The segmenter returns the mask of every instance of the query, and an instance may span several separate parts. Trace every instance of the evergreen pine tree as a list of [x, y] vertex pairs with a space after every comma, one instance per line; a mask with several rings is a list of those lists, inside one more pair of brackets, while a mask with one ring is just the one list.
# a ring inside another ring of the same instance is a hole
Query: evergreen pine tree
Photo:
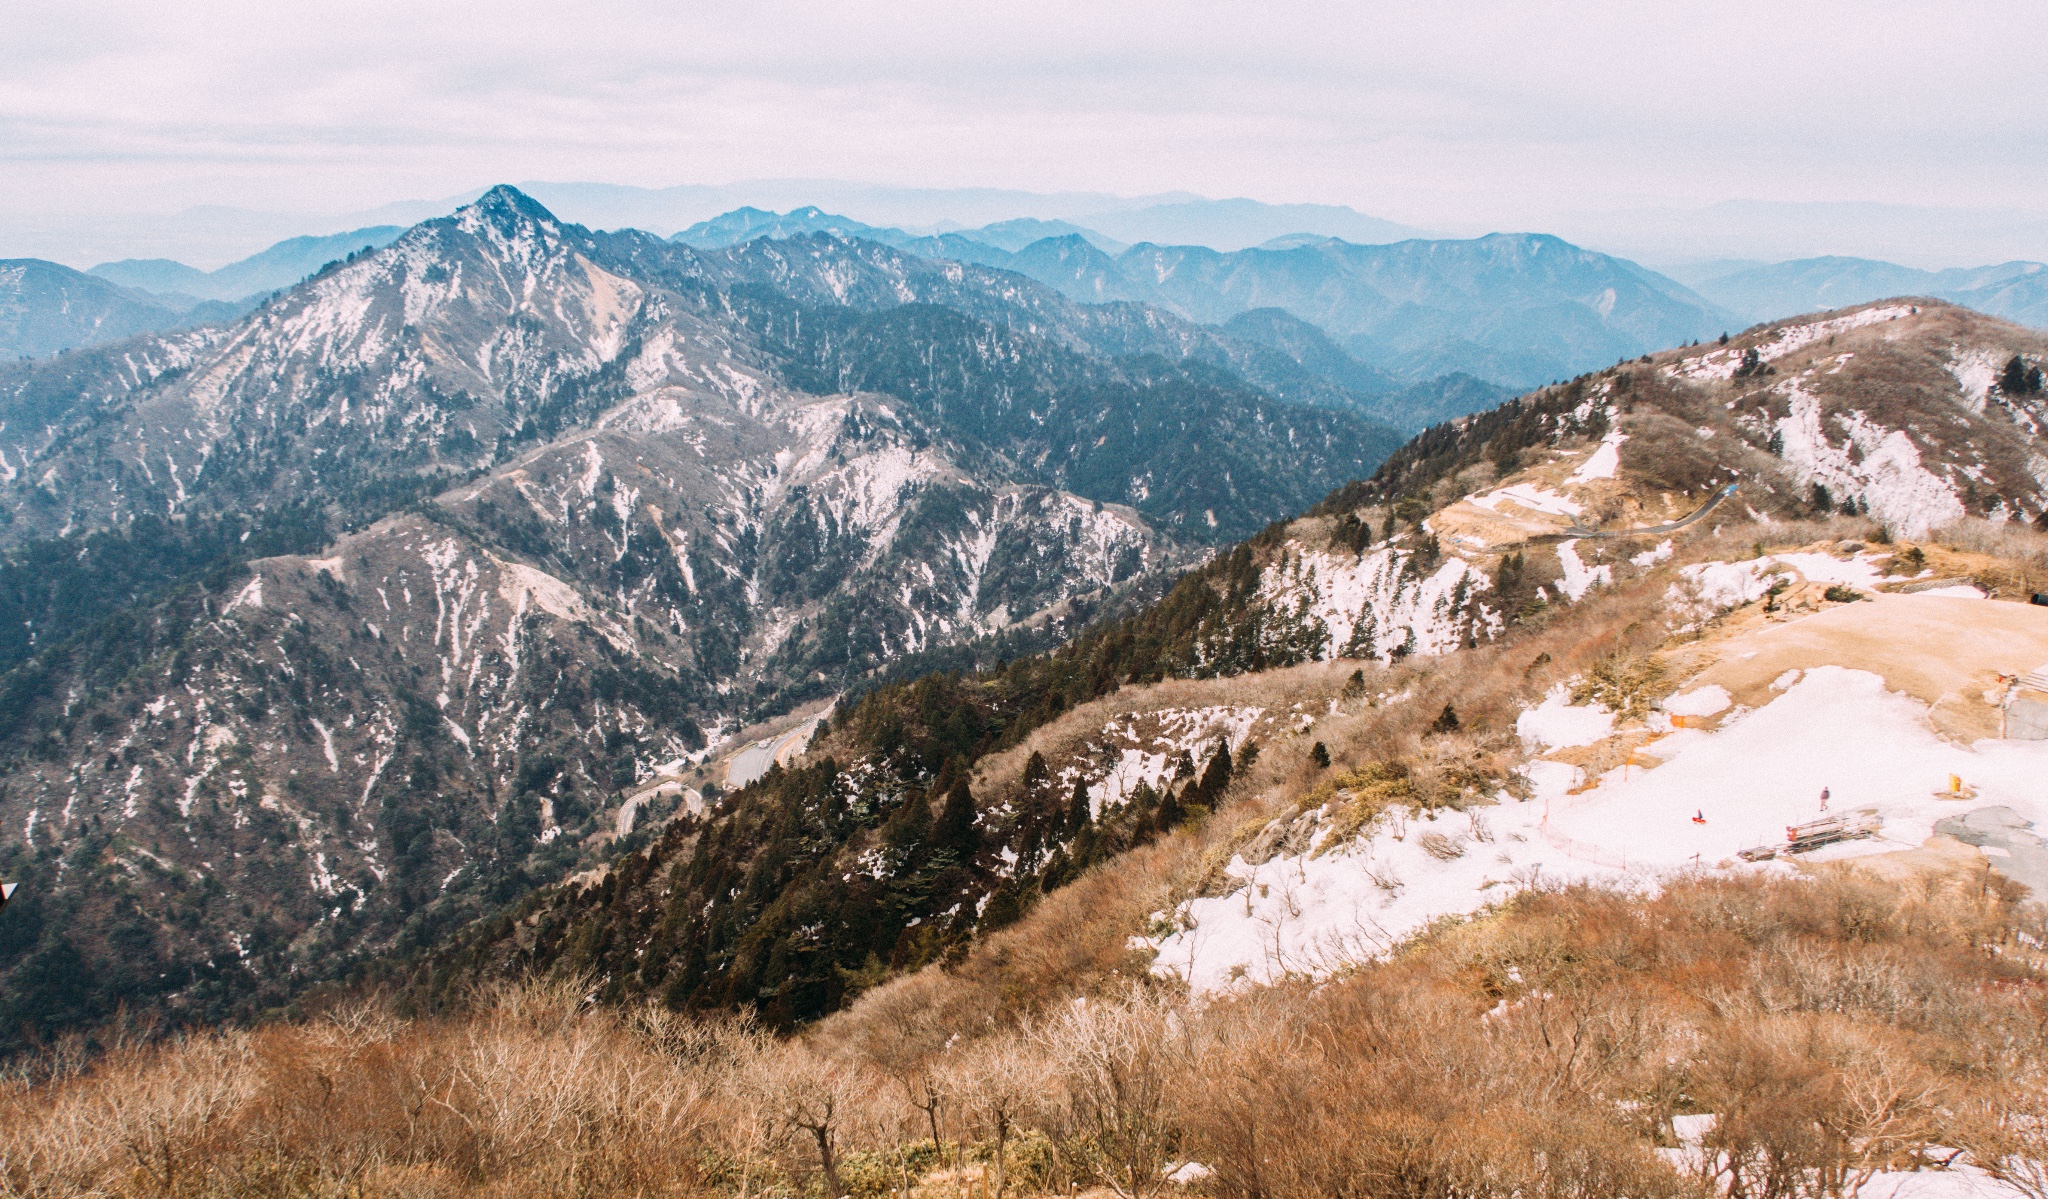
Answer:
[[933, 841], [938, 845], [958, 850], [963, 859], [971, 855], [975, 847], [977, 836], [975, 826], [975, 807], [965, 770], [957, 773], [933, 829]]
[[1999, 385], [2002, 392], [2009, 396], [2014, 396], [2034, 394], [2042, 390], [2042, 370], [2038, 367], [2029, 367], [2021, 356], [2015, 354], [2005, 366], [2000, 376]]
[[1153, 828], [1161, 834], [1171, 831], [1185, 819], [1185, 808], [1183, 798], [1187, 791], [1193, 789], [1196, 784], [1191, 784], [1178, 793], [1171, 787], [1160, 801], [1153, 819]]
[[1447, 702], [1439, 715], [1431, 725], [1429, 729], [1430, 733], [1440, 735], [1457, 731], [1460, 727], [1460, 720], [1452, 705]]
[[1331, 761], [1330, 756], [1324, 743], [1319, 740], [1312, 745], [1309, 757], [1312, 764], [1318, 770], [1328, 768]]
[[980, 927], [986, 931], [992, 931], [1013, 923], [1024, 914], [1023, 893], [1017, 879], [1007, 881], [993, 893], [980, 918]]
[[1213, 809], [1228, 786], [1233, 773], [1232, 759], [1227, 741], [1219, 743], [1216, 753], [1209, 760], [1196, 790], [1196, 802]]
[[1090, 825], [1092, 818], [1088, 786], [1085, 781], [1077, 778], [1066, 815], [1066, 827], [1069, 833], [1077, 833]]
[[1024, 785], [1028, 794], [1036, 796], [1049, 779], [1049, 767], [1042, 753], [1034, 750], [1027, 762], [1023, 777]]
[[924, 843], [931, 826], [931, 815], [927, 800], [922, 794], [914, 792], [883, 825], [882, 838], [885, 845], [900, 852], [913, 851]]

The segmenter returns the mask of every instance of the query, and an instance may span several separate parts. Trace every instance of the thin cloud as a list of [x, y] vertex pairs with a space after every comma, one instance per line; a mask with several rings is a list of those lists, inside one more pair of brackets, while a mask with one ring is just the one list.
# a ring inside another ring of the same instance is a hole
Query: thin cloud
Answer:
[[595, 179], [652, 186], [765, 177], [842, 177], [904, 184], [1213, 194], [1341, 204], [1430, 226], [1530, 227], [1565, 211], [1752, 198], [2032, 207], [2048, 189], [2048, 99], [2033, 58], [1997, 49], [2035, 43], [2046, 25], [2039, 3], [1636, 3], [1298, 4], [908, 4], [204, 3], [175, 6], [111, 0], [86, 6], [17, 6], [0, 17], [0, 212], [15, 226], [52, 212], [166, 210], [201, 203], [333, 213], [518, 178]]

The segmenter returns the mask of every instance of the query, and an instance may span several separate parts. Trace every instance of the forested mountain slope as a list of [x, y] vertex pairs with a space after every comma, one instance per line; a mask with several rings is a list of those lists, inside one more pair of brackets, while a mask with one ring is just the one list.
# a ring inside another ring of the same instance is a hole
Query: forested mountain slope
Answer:
[[[1723, 347], [1675, 351], [1591, 375], [1431, 431], [1297, 521], [1276, 525], [1185, 577], [1156, 607], [1098, 626], [1050, 654], [999, 662], [991, 645], [978, 672], [896, 683], [843, 706], [804, 757], [702, 812], [676, 817], [653, 843], [604, 872], [540, 893], [419, 962], [414, 982], [437, 998], [469, 978], [538, 968], [592, 975], [611, 998], [648, 993], [685, 1008], [756, 1008], [783, 1026], [824, 1014], [893, 972], [978, 952], [969, 948], [1098, 862], [1137, 851], [1193, 821], [1206, 845], [1245, 821], [1225, 804], [1304, 793], [1334, 760], [1367, 819], [1397, 803], [1432, 812], [1531, 793], [1511, 727], [1557, 683], [1576, 685], [1608, 655], [1644, 654], [1686, 624], [1785, 595], [1789, 612], [1844, 602], [1825, 588], [1840, 577], [1899, 587], [1913, 581], [1824, 555], [1731, 565], [1732, 591], [1698, 561], [1737, 546], [1801, 544], [1843, 522], [1913, 540], [1968, 517], [2037, 520], [2048, 500], [2032, 468], [2040, 401], [2022, 368], [2014, 390], [1975, 391], [1971, 362], [2018, 358], [2027, 369], [2048, 349], [2032, 334], [1956, 308], [1902, 303], [1757, 329]], [[2048, 562], [1956, 556], [1985, 585], [2022, 598], [2048, 582]], [[1144, 931], [1144, 912], [1119, 907], [1074, 954], [1129, 964], [1113, 947]], [[1211, 864], [1140, 904], [1210, 901], [1239, 886]], [[1257, 852], [1305, 854], [1312, 834], [1360, 832], [1332, 807]], [[1170, 921], [1151, 931], [1163, 964], [1203, 943]], [[1388, 942], [1339, 938], [1289, 952], [1352, 955]], [[1255, 954], [1196, 972], [1278, 969]], [[1672, 543], [1691, 535], [1701, 546], [1674, 561]], [[1661, 529], [1704, 510], [1692, 533]], [[1058, 920], [1087, 919], [1062, 901]]]
[[[367, 950], [412, 947], [584, 861], [633, 825], [624, 797], [663, 767], [687, 766], [751, 721], [825, 699], [900, 656], [1022, 625], [1056, 627], [1081, 605], [1293, 511], [1378, 463], [1399, 438], [1346, 412], [1282, 401], [1231, 369], [1237, 350], [1203, 328], [1135, 305], [1090, 310], [1027, 280], [824, 237], [703, 253], [638, 234], [600, 235], [560, 223], [519, 193], [504, 189], [332, 267], [231, 326], [9, 365], [0, 381], [4, 474], [0, 733], [11, 768], [0, 796], [7, 870], [33, 884], [7, 916], [7, 1028], [87, 1022], [125, 1000], [206, 1019], [285, 995]], [[1271, 377], [1300, 365], [1255, 346]]]
[[[134, 1144], [190, 1187], [271, 1185], [278, 1172], [338, 1188], [556, 1193], [573, 1185], [673, 1194], [954, 1194], [982, 1183], [1039, 1196], [1100, 1184], [1131, 1195], [1752, 1194], [1959, 1193], [2021, 1199], [2040, 1177], [2042, 1003], [2048, 688], [2048, 568], [2039, 449], [2041, 339], [1945, 304], [1899, 301], [1752, 329], [1725, 344], [1651, 354], [1428, 431], [1363, 478], [1188, 571], [1158, 603], [1118, 609], [1051, 652], [1022, 655], [1004, 634], [948, 648], [968, 670], [857, 684], [808, 740], [765, 739], [720, 762], [753, 782], [692, 791], [690, 770], [636, 782], [639, 819], [615, 855], [553, 883], [522, 839], [574, 812], [576, 752], [526, 760], [492, 821], [434, 826], [438, 761], [418, 748], [437, 715], [482, 761], [505, 745], [469, 696], [526, 687], [525, 727], [566, 719], [555, 738], [649, 701], [634, 680], [579, 673], [601, 642], [646, 635], [521, 562], [463, 569], [435, 606], [463, 628], [486, 591], [569, 612], [512, 678], [379, 628], [357, 640], [347, 669], [395, 673], [430, 664], [449, 705], [415, 711], [382, 820], [414, 835], [392, 878], [426, 893], [468, 876], [381, 946], [394, 951], [269, 1026], [116, 1049], [81, 1076], [63, 1053], [35, 1059], [0, 1104], [18, 1176], [77, 1195], [134, 1174]], [[31, 862], [32, 981], [41, 1005], [77, 1017], [49, 871], [122, 863], [108, 892], [178, 885], [171, 839], [149, 851], [108, 840]], [[260, 596], [312, 627], [344, 596], [336, 574], [382, 569], [363, 547], [414, 535], [398, 520], [346, 540], [335, 561], [265, 560]], [[234, 774], [271, 749], [207, 737], [230, 782], [201, 820], [315, 821], [288, 782], [274, 807], [239, 803]], [[338, 929], [325, 919], [299, 945], [228, 965], [236, 979]], [[438, 503], [488, 523], [478, 479]], [[593, 490], [519, 492], [573, 512], [607, 494]], [[179, 918], [205, 927], [204, 886], [179, 893]], [[858, 369], [826, 354], [847, 332], [831, 322], [807, 361]], [[139, 955], [159, 936], [117, 924], [114, 940]], [[515, 485], [552, 487], [561, 457]]]

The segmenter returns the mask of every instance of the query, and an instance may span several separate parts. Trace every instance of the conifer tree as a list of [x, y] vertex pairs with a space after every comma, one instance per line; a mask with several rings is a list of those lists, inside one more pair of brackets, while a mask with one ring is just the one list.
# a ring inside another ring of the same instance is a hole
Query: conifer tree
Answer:
[[1172, 830], [1185, 819], [1185, 808], [1182, 796], [1195, 785], [1191, 784], [1177, 793], [1173, 788], [1169, 788], [1159, 803], [1153, 821], [1153, 827], [1159, 833], [1163, 834]]
[[1233, 773], [1233, 764], [1227, 741], [1220, 743], [1206, 766], [1196, 790], [1196, 802], [1213, 809], [1227, 788]]
[[2000, 375], [1999, 386], [2002, 392], [2009, 396], [2029, 395], [2039, 393], [2043, 387], [2043, 373], [2039, 366], [2030, 367], [2021, 356], [2016, 354], [2008, 361]]
[[893, 813], [883, 828], [882, 837], [885, 844], [898, 851], [912, 851], [923, 844], [931, 828], [931, 815], [927, 800], [920, 794], [915, 792]]
[[1049, 779], [1049, 767], [1042, 753], [1034, 750], [1027, 762], [1023, 776], [1023, 780], [1027, 793], [1035, 796]]
[[963, 770], [957, 773], [933, 829], [933, 840], [938, 845], [958, 850], [963, 858], [972, 854], [977, 839], [975, 825], [975, 807], [966, 772]]

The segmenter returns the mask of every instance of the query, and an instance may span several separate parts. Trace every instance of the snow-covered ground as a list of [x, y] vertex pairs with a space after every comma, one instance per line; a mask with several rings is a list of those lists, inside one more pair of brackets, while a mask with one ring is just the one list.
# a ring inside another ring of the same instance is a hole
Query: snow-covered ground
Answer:
[[1619, 446], [1627, 440], [1627, 435], [1616, 429], [1608, 433], [1594, 451], [1573, 473], [1567, 481], [1568, 485], [1596, 480], [1615, 478], [1619, 468]]
[[[1733, 717], [1716, 730], [1676, 728], [1636, 752], [1662, 761], [1656, 769], [1609, 773], [1597, 788], [1577, 797], [1539, 790], [1538, 802], [1548, 802], [1551, 832], [1606, 849], [1653, 869], [1699, 861], [1710, 866], [1754, 845], [1782, 845], [1786, 826], [1819, 818], [1819, 792], [1829, 788], [1831, 812], [1874, 808], [1885, 822], [1881, 838], [1835, 846], [1807, 859], [1852, 857], [1919, 845], [1933, 834], [1934, 822], [1979, 806], [2005, 805], [2038, 822], [2048, 820], [2048, 742], [1984, 741], [1968, 747], [1947, 742], [1933, 732], [1923, 703], [1887, 689], [1878, 674], [1836, 666], [1810, 668], [1763, 708]], [[1963, 802], [1942, 798], [1952, 774], [1975, 788], [1975, 800]]]
[[[1866, 1180], [1858, 1194], [1866, 1199], [2018, 1199], [2026, 1193], [1990, 1177], [1980, 1169], [1964, 1162], [1951, 1168], [1913, 1171], [1881, 1171]], [[1685, 1173], [1697, 1177], [1708, 1176], [1712, 1171], [1702, 1144], [1717, 1120], [1713, 1114], [1675, 1116], [1671, 1121], [1681, 1143], [1675, 1147], [1657, 1149], [1658, 1154]]]
[[[1156, 941], [1155, 971], [1184, 978], [1200, 993], [1297, 974], [1315, 976], [1381, 953], [1442, 917], [1473, 912], [1535, 882], [1586, 879], [1642, 887], [1687, 869], [1788, 870], [1782, 862], [1748, 866], [1734, 856], [1743, 848], [1784, 845], [1786, 827], [1820, 817], [1819, 792], [1831, 789], [1830, 812], [1874, 809], [1884, 822], [1878, 839], [1847, 842], [1804, 856], [1805, 861], [1835, 860], [1915, 847], [1932, 835], [1935, 822], [1986, 806], [2005, 805], [2040, 826], [2048, 823], [2048, 742], [1947, 743], [1933, 731], [1925, 703], [1886, 689], [1882, 678], [1866, 671], [1824, 665], [1780, 680], [1782, 693], [1759, 709], [1733, 712], [1715, 729], [1672, 728], [1668, 716], [1653, 717], [1650, 731], [1669, 730], [1635, 752], [1644, 765], [1612, 769], [1586, 790], [1578, 766], [1538, 760], [1528, 770], [1533, 798], [1427, 819], [1397, 808], [1348, 845], [1283, 856], [1255, 866], [1238, 856], [1226, 869], [1242, 886], [1227, 896], [1189, 900], [1175, 914], [1181, 930]], [[1561, 688], [1522, 716], [1517, 729], [1533, 747], [1585, 746], [1602, 740], [1613, 719], [1602, 710], [1572, 706]], [[1670, 706], [1678, 714], [1712, 715], [1727, 708], [1728, 694], [1716, 686], [1682, 692]], [[1975, 791], [1968, 801], [1941, 798], [1953, 773]]]
[[1468, 502], [1489, 511], [1498, 512], [1503, 503], [1511, 503], [1534, 512], [1552, 515], [1576, 517], [1584, 512], [1583, 505], [1561, 494], [1534, 483], [1519, 483], [1487, 493], [1468, 496]]
[[[1793, 377], [1773, 388], [1788, 398], [1789, 414], [1774, 424], [1781, 457], [1794, 468], [1801, 484], [1821, 483], [1838, 499], [1859, 499], [1874, 517], [1908, 537], [1924, 537], [1928, 530], [1958, 520], [1967, 514], [1952, 482], [1923, 466], [1920, 450], [1904, 430], [1886, 428], [1857, 410], [1824, 418], [1821, 400], [1803, 387], [1803, 377]], [[1845, 437], [1839, 445], [1829, 440], [1829, 423]]]
[[1596, 585], [1612, 585], [1612, 566], [1604, 565], [1589, 567], [1576, 553], [1577, 539], [1569, 539], [1558, 543], [1556, 552], [1564, 576], [1556, 581], [1557, 588], [1575, 603], [1589, 590]]
[[[1776, 578], [1850, 587], [1861, 592], [1874, 592], [1880, 585], [1907, 581], [1911, 577], [1887, 574], [1890, 554], [1862, 551], [1845, 560], [1826, 553], [1809, 551], [1771, 555], [1739, 561], [1709, 561], [1680, 568], [1681, 581], [1668, 589], [1667, 600], [1694, 621], [1761, 599]], [[1971, 596], [1982, 595], [1972, 587]]]

